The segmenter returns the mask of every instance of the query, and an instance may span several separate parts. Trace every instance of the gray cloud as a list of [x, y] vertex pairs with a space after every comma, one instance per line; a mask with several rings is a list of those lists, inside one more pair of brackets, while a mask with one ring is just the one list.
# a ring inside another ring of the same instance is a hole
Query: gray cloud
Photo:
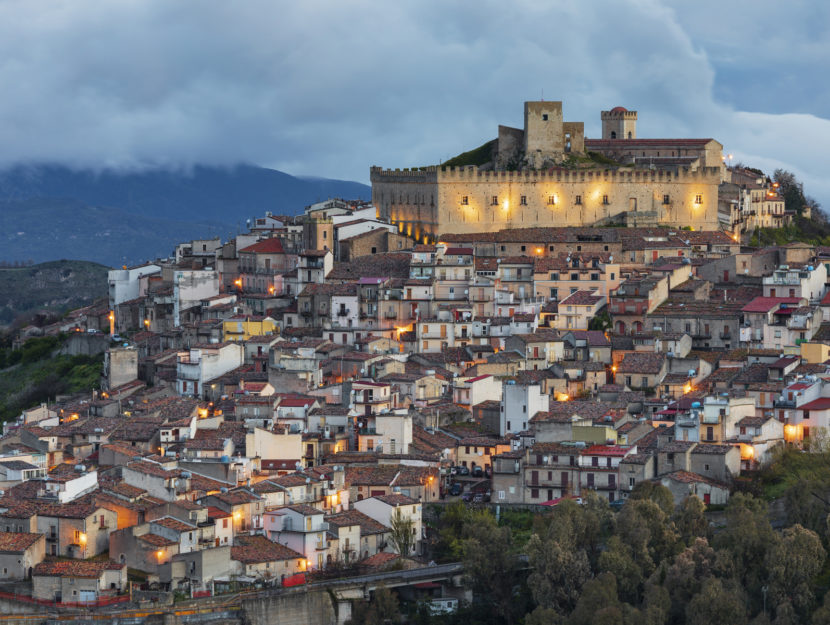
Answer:
[[599, 110], [619, 104], [640, 111], [640, 136], [713, 136], [745, 163], [791, 168], [804, 178], [808, 191], [830, 206], [830, 184], [823, 177], [824, 149], [830, 139], [830, 88], [819, 80], [830, 56], [826, 9], [811, 3], [788, 3], [786, 21], [768, 13], [763, 2], [661, 4], [655, 0], [569, 1], [555, 3], [482, 1], [397, 3], [361, 1], [342, 3], [314, 0], [293, 3], [253, 0], [245, 2], [140, 0], [114, 2], [13, 0], [0, 3], [0, 164], [48, 160], [79, 166], [122, 166], [257, 163], [294, 173], [367, 180], [369, 165], [406, 166], [434, 163], [493, 138], [498, 123], [520, 126], [524, 99], [563, 99], [567, 119], [585, 121], [588, 135], [599, 134]]

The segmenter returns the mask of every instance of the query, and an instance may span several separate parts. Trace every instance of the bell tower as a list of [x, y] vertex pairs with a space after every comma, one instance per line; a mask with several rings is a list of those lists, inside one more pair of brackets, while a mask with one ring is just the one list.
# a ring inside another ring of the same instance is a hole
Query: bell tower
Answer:
[[636, 133], [637, 111], [629, 111], [623, 107], [618, 106], [608, 111], [601, 111], [602, 129], [602, 140], [636, 139]]

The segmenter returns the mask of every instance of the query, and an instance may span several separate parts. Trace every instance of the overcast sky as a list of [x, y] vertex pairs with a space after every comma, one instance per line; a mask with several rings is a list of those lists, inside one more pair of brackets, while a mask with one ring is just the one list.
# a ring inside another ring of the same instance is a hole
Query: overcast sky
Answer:
[[830, 4], [819, 2], [710, 1], [661, 3], [655, 0], [569, 1], [324, 1], [0, 0], [0, 165], [49, 160], [79, 167], [254, 163], [297, 174], [367, 181], [369, 165], [402, 167], [437, 163], [495, 137], [498, 124], [521, 126], [523, 100], [562, 100], [566, 120], [585, 121], [587, 137], [600, 136], [599, 111], [619, 105], [639, 111], [639, 137], [714, 137], [739, 161], [770, 171], [781, 166], [797, 172], [808, 192], [830, 208], [830, 158]]

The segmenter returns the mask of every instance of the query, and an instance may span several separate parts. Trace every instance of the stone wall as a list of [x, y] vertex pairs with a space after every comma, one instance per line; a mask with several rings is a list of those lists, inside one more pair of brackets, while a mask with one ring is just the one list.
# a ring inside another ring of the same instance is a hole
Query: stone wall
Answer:
[[719, 168], [704, 168], [694, 171], [682, 170], [678, 172], [643, 170], [480, 171], [474, 167], [460, 168], [431, 168], [415, 171], [384, 171], [372, 168], [373, 200], [381, 216], [398, 225], [399, 232], [420, 241], [434, 241], [439, 233], [490, 232], [505, 228], [587, 226], [616, 215], [625, 214], [627, 222], [645, 225], [690, 226], [697, 230], [716, 230], [718, 226], [718, 187], [721, 177]]

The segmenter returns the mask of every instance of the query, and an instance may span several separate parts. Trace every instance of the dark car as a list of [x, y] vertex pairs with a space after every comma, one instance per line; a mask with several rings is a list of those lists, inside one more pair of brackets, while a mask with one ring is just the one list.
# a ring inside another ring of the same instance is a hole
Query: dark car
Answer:
[[458, 466], [457, 469], [457, 475], [465, 476], [469, 476], [470, 472], [468, 468], [464, 466]]
[[451, 486], [449, 490], [449, 494], [452, 496], [457, 496], [461, 494], [463, 490], [463, 488], [461, 484], [457, 482], [456, 482], [451, 485]]
[[482, 468], [483, 467], [477, 466], [472, 469], [472, 471], [471, 475], [474, 477], [482, 477], [484, 476], [484, 472]]
[[466, 502], [470, 502], [473, 500], [474, 496], [473, 492], [467, 491], [469, 492], [465, 492], [462, 496], [462, 501]]

